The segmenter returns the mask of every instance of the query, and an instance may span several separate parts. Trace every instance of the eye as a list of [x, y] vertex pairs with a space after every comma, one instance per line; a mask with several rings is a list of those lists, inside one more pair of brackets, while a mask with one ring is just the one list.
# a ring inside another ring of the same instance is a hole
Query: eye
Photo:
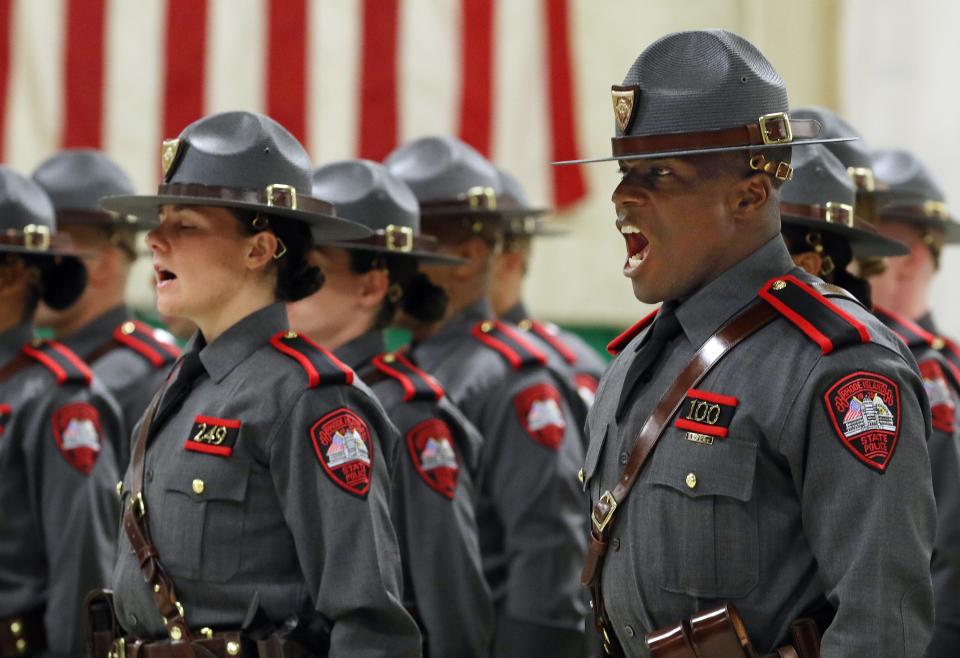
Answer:
[[653, 178], [662, 178], [674, 175], [673, 174], [673, 171], [666, 167], [652, 167], [649, 171], [648, 175]]

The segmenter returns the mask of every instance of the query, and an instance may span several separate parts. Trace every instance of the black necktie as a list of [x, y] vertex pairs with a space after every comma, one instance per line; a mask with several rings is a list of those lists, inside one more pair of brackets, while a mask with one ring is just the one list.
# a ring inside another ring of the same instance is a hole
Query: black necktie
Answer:
[[151, 425], [151, 434], [155, 434], [175, 411], [180, 407], [201, 374], [205, 372], [204, 367], [200, 359], [198, 350], [193, 350], [186, 353], [182, 358], [174, 379], [169, 385], [163, 395], [162, 401]]
[[657, 314], [652, 327], [642, 343], [638, 346], [636, 355], [627, 372], [621, 392], [616, 413], [616, 417], [618, 424], [627, 410], [631, 394], [639, 381], [647, 382], [650, 378], [649, 373], [664, 353], [670, 342], [680, 333], [681, 327], [676, 315], [676, 303], [668, 302], [663, 304]]

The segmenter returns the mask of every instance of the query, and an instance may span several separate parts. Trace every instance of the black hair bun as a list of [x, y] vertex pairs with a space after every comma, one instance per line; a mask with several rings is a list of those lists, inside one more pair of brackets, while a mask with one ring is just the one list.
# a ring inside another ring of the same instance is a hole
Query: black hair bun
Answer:
[[430, 281], [424, 273], [418, 271], [408, 279], [403, 286], [404, 293], [400, 303], [402, 310], [408, 315], [423, 323], [435, 323], [444, 317], [448, 302], [448, 298], [444, 290]]
[[287, 302], [294, 302], [305, 298], [320, 290], [323, 285], [325, 278], [321, 270], [305, 261], [302, 261], [299, 267], [280, 270], [280, 279], [278, 283], [278, 301]]
[[87, 281], [87, 272], [85, 266], [78, 258], [70, 257], [56, 257], [52, 258], [43, 258], [40, 263], [41, 281], [41, 300], [53, 310], [63, 310], [69, 307], [77, 301], [85, 289]]

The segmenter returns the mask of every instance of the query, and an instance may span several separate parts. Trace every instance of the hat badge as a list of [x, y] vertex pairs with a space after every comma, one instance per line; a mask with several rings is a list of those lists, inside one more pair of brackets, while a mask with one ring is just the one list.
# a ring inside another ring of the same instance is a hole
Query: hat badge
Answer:
[[615, 118], [618, 129], [623, 133], [628, 132], [636, 113], [636, 97], [639, 91], [639, 86], [613, 86], [611, 90], [614, 113]]
[[163, 141], [162, 148], [161, 158], [162, 174], [166, 180], [176, 160], [180, 150], [181, 143], [181, 139], [169, 139]]

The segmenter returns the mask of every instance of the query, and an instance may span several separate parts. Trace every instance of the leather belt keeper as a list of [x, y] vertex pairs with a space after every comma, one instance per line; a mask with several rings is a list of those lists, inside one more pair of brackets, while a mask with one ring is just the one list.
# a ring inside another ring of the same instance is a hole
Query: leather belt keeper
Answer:
[[38, 654], [46, 648], [46, 637], [42, 609], [27, 613], [13, 616], [0, 620], [0, 658], [7, 658]]

